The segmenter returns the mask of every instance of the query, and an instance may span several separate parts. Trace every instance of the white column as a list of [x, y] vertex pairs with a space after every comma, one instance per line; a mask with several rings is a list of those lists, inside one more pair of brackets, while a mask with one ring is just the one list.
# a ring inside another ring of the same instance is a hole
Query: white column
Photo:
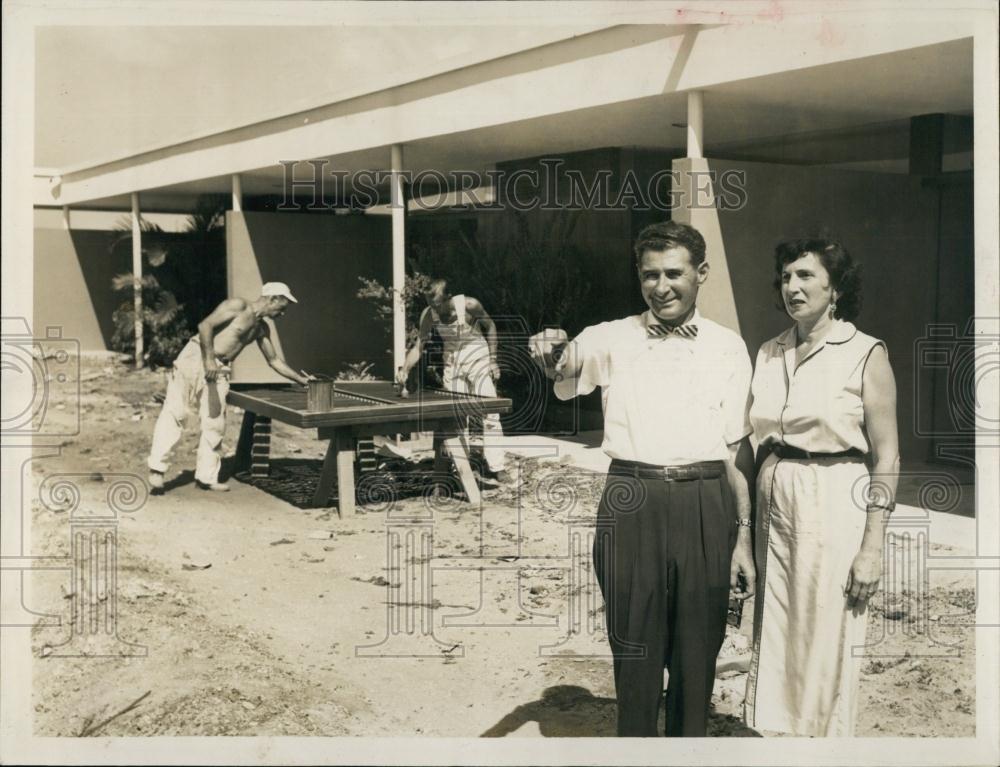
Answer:
[[71, 229], [70, 210], [69, 206], [62, 206], [62, 219], [63, 227], [66, 231]]
[[135, 325], [134, 323], [135, 343], [135, 362], [136, 368], [143, 368], [143, 336], [141, 284], [142, 276], [142, 266], [141, 231], [139, 205], [139, 196], [137, 192], [132, 192], [131, 199], [132, 247]]
[[239, 174], [232, 174], [232, 208], [233, 212], [241, 212], [243, 199], [241, 182], [241, 178]]
[[703, 91], [692, 91], [688, 93], [687, 110], [687, 157], [694, 159], [703, 158]]
[[403, 187], [403, 147], [395, 143], [391, 148], [391, 210], [392, 232], [392, 271], [393, 305], [393, 373], [403, 365], [406, 348], [405, 308], [403, 298], [403, 292], [405, 284], [405, 228], [406, 206]]

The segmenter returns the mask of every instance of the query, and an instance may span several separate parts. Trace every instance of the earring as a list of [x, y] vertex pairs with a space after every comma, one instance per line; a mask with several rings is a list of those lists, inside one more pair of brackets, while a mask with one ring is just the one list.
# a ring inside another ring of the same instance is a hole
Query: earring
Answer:
[[834, 320], [836, 313], [836, 299], [832, 299], [829, 306], [829, 317]]

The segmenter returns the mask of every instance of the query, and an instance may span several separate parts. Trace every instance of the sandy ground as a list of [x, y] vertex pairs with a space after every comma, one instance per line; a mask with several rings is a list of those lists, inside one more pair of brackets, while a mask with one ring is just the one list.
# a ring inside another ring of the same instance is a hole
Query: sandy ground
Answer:
[[[604, 478], [560, 461], [524, 460], [522, 492], [487, 490], [481, 513], [447, 498], [433, 503], [418, 495], [391, 504], [375, 489], [354, 518], [339, 519], [335, 508], [308, 509], [297, 500], [316, 476], [324, 447], [309, 434], [277, 424], [271, 452], [280, 459], [266, 490], [235, 480], [230, 494], [202, 493], [191, 482], [197, 418], [178, 447], [171, 491], [117, 517], [117, 583], [97, 604], [117, 607], [117, 637], [88, 638], [71, 627], [71, 606], [86, 586], [65, 568], [32, 574], [27, 605], [42, 617], [33, 630], [35, 735], [245, 735], [612, 736], [615, 725], [613, 681], [602, 628], [603, 606], [593, 587], [586, 534]], [[921, 590], [914, 574], [890, 595], [880, 595], [871, 614], [858, 735], [967, 736], [974, 734], [973, 579], [953, 571]], [[144, 460], [165, 380], [161, 373], [131, 372], [116, 363], [84, 358], [80, 370], [81, 401], [75, 404], [75, 379], [53, 387], [46, 419], [69, 421], [80, 407], [82, 434], [65, 440], [56, 456], [39, 449], [24, 471], [33, 479], [31, 554], [68, 559], [79, 510], [106, 510], [108, 492], [121, 473], [146, 477]], [[742, 630], [731, 634], [721, 655], [710, 735], [760, 736], [739, 723], [753, 608], [748, 605]], [[77, 510], [44, 494], [58, 474], [68, 474], [80, 494]], [[240, 419], [238, 411], [229, 419], [227, 444], [234, 447]], [[912, 552], [899, 551], [896, 559], [912, 563]], [[932, 544], [931, 554], [957, 553]], [[567, 630], [571, 613], [581, 630]]]

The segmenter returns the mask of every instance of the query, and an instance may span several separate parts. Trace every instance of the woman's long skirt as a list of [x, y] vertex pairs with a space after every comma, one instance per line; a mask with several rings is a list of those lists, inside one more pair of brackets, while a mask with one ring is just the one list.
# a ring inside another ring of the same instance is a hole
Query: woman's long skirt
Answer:
[[864, 502], [869, 475], [863, 462], [839, 459], [783, 460], [771, 455], [762, 465], [757, 484], [756, 558], [758, 570], [757, 599], [754, 620], [754, 644], [743, 714], [749, 727], [806, 736], [853, 736], [866, 625], [866, 604], [851, 608], [844, 593], [852, 563], [859, 550], [866, 522]]

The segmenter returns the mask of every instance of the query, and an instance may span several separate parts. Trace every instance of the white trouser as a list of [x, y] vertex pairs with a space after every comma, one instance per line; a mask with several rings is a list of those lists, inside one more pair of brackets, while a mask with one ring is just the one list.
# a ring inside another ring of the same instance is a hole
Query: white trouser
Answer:
[[[229, 388], [230, 368], [222, 366], [214, 384], [208, 384], [205, 380], [200, 345], [192, 340], [185, 347], [175, 361], [169, 375], [165, 398], [162, 409], [155, 425], [148, 463], [150, 470], [165, 472], [169, 467], [168, 460], [171, 452], [181, 436], [190, 405], [198, 401], [201, 431], [197, 454], [195, 478], [199, 482], [210, 484], [218, 482], [223, 452], [223, 439], [225, 431], [226, 398]], [[212, 413], [213, 405], [218, 412]]]
[[[490, 357], [488, 348], [484, 345], [461, 350], [445, 355], [443, 370], [443, 383], [446, 390], [461, 394], [472, 394], [478, 396], [497, 397], [494, 382], [490, 374]], [[499, 413], [491, 413], [482, 417], [483, 431], [484, 457], [490, 471], [495, 472], [503, 470], [505, 466], [504, 449], [498, 445], [502, 444], [503, 432]]]

